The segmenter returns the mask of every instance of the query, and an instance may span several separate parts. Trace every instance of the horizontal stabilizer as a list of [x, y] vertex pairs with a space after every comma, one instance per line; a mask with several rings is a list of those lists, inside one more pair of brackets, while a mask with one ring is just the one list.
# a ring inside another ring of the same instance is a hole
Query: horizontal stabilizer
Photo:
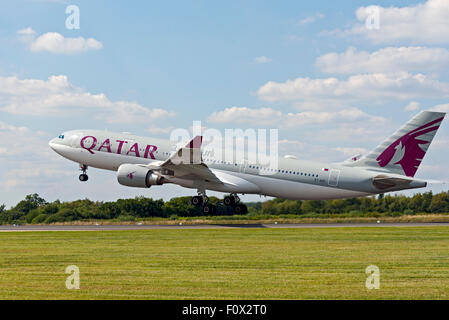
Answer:
[[404, 177], [393, 176], [380, 175], [373, 177], [372, 182], [373, 186], [380, 190], [393, 189], [418, 188], [422, 187], [426, 187], [427, 183], [423, 181], [413, 179], [409, 179]]
[[357, 154], [345, 160], [344, 163], [351, 163], [357, 161], [361, 158], [362, 154]]

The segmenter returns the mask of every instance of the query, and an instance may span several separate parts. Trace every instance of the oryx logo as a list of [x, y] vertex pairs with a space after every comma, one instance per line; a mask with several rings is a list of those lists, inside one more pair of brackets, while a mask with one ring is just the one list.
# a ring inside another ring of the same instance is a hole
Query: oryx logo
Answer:
[[133, 180], [134, 176], [134, 174], [137, 172], [135, 171], [130, 173], [126, 176], [131, 180]]
[[404, 172], [407, 176], [414, 176], [426, 152], [419, 146], [431, 143], [419, 137], [427, 133], [437, 130], [444, 117], [441, 117], [411, 131], [394, 142], [379, 155], [376, 160], [378, 161], [379, 166], [384, 167], [390, 164], [393, 165], [401, 165]]

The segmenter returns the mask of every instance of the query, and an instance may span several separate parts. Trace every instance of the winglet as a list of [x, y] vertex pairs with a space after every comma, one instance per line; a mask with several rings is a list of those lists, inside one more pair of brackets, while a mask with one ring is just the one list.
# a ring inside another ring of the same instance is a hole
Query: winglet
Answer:
[[196, 149], [200, 149], [202, 144], [202, 136], [197, 136], [193, 138], [185, 147], [186, 148]]

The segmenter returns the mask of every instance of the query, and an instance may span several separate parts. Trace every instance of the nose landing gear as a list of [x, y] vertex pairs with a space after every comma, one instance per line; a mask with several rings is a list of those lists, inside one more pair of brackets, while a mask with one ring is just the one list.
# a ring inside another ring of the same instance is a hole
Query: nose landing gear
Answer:
[[88, 181], [88, 175], [86, 174], [87, 172], [88, 166], [84, 165], [80, 165], [80, 169], [82, 172], [83, 173], [79, 176], [79, 180], [82, 182], [84, 182]]

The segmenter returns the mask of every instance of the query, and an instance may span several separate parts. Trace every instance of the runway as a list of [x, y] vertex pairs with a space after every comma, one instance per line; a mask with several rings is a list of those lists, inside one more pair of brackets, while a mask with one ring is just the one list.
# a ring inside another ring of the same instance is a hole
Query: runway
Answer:
[[137, 224], [133, 225], [17, 225], [19, 226], [8, 225], [0, 226], [0, 232], [15, 232], [38, 231], [115, 231], [138, 230], [168, 230], [172, 229], [176, 230], [191, 229], [213, 229], [258, 228], [339, 228], [362, 227], [432, 227], [436, 226], [449, 227], [449, 223], [441, 223], [435, 222], [437, 223], [330, 223], [308, 224], [234, 224], [184, 225], [180, 224], [176, 225], [141, 225]]

